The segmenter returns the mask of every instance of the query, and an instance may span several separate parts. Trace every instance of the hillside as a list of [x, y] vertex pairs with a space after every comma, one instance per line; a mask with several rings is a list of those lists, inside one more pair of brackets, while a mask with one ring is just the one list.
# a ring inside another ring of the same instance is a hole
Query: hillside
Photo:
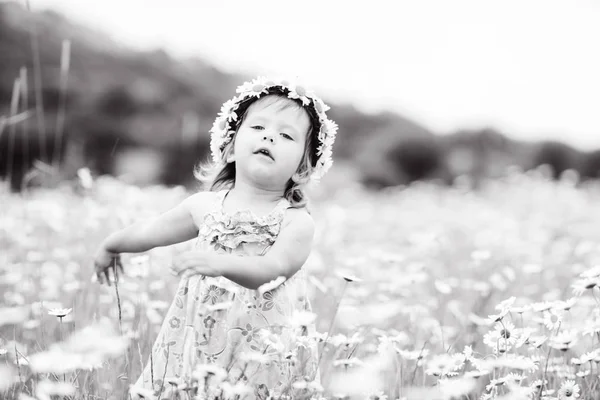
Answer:
[[[69, 175], [85, 164], [96, 173], [130, 173], [138, 183], [162, 182], [169, 184], [189, 184], [193, 165], [208, 154], [208, 131], [222, 103], [231, 97], [237, 85], [251, 77], [224, 73], [203, 59], [175, 60], [163, 51], [143, 52], [135, 51], [111, 40], [107, 35], [77, 24], [54, 12], [29, 13], [19, 2], [0, 3], [0, 115], [9, 115], [13, 84], [23, 66], [27, 68], [27, 83], [28, 105], [21, 104], [20, 110], [34, 107], [34, 63], [30, 31], [36, 31], [41, 69], [43, 109], [43, 128], [34, 118], [18, 126], [13, 146], [7, 133], [1, 136], [1, 159], [6, 159], [11, 148], [15, 179], [20, 180], [37, 156], [53, 153], [57, 118], [60, 102], [60, 62], [62, 40], [71, 40], [71, 52], [64, 131], [65, 139], [60, 142], [64, 174]], [[335, 152], [335, 159], [359, 171], [359, 178], [376, 186], [386, 186], [429, 177], [441, 177], [447, 181], [457, 174], [487, 171], [491, 158], [486, 154], [495, 153], [496, 169], [511, 163], [526, 166], [534, 157], [531, 152], [537, 147], [510, 140], [495, 130], [492, 139], [486, 138], [490, 130], [439, 137], [408, 118], [392, 113], [366, 114], [351, 106], [332, 103], [324, 98], [333, 107], [329, 114], [340, 126]], [[6, 174], [6, 163], [1, 163], [0, 174]], [[482, 169], [478, 159], [482, 158], [486, 167]]]

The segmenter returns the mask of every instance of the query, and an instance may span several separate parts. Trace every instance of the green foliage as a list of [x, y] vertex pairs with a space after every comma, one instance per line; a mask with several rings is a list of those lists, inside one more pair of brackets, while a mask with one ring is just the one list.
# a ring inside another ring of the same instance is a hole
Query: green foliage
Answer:
[[580, 157], [575, 149], [563, 143], [552, 141], [544, 141], [539, 147], [535, 155], [534, 160], [534, 165], [548, 164], [552, 169], [553, 178], [557, 178], [563, 172], [568, 169], [575, 169]]
[[435, 140], [429, 139], [417, 139], [413, 138], [402, 142], [390, 149], [388, 156], [392, 160], [392, 165], [396, 166], [402, 174], [406, 176], [409, 181], [421, 180], [432, 176], [438, 169], [442, 168], [442, 153]]

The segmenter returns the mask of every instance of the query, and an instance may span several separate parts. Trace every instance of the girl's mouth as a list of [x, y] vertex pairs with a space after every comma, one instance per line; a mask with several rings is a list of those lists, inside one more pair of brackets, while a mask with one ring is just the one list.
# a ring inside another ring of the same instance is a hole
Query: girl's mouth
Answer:
[[260, 148], [253, 153], [255, 154], [261, 154], [269, 158], [274, 161], [274, 158], [271, 152], [266, 148]]

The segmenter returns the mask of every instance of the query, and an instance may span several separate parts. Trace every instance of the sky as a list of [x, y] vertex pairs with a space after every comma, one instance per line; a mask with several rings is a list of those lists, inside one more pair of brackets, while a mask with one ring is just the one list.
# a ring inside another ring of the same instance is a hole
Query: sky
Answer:
[[32, 9], [51, 8], [93, 28], [105, 31], [115, 39], [134, 48], [147, 49], [163, 48], [174, 57], [200, 56], [223, 70], [254, 75], [292, 76], [333, 102], [351, 103], [366, 111], [393, 110], [441, 135], [460, 129], [494, 128], [511, 137], [523, 140], [556, 139], [583, 150], [600, 149], [600, 0], [411, 0], [376, 0], [362, 1], [310, 0], [294, 1], [272, 0], [235, 1], [217, 0], [29, 0]]

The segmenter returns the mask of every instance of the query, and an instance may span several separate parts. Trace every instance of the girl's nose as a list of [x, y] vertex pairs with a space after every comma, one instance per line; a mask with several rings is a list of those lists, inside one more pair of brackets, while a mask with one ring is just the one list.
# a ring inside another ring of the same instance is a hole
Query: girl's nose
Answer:
[[264, 135], [263, 140], [268, 140], [272, 143], [274, 143], [274, 138], [271, 136], [265, 136]]

